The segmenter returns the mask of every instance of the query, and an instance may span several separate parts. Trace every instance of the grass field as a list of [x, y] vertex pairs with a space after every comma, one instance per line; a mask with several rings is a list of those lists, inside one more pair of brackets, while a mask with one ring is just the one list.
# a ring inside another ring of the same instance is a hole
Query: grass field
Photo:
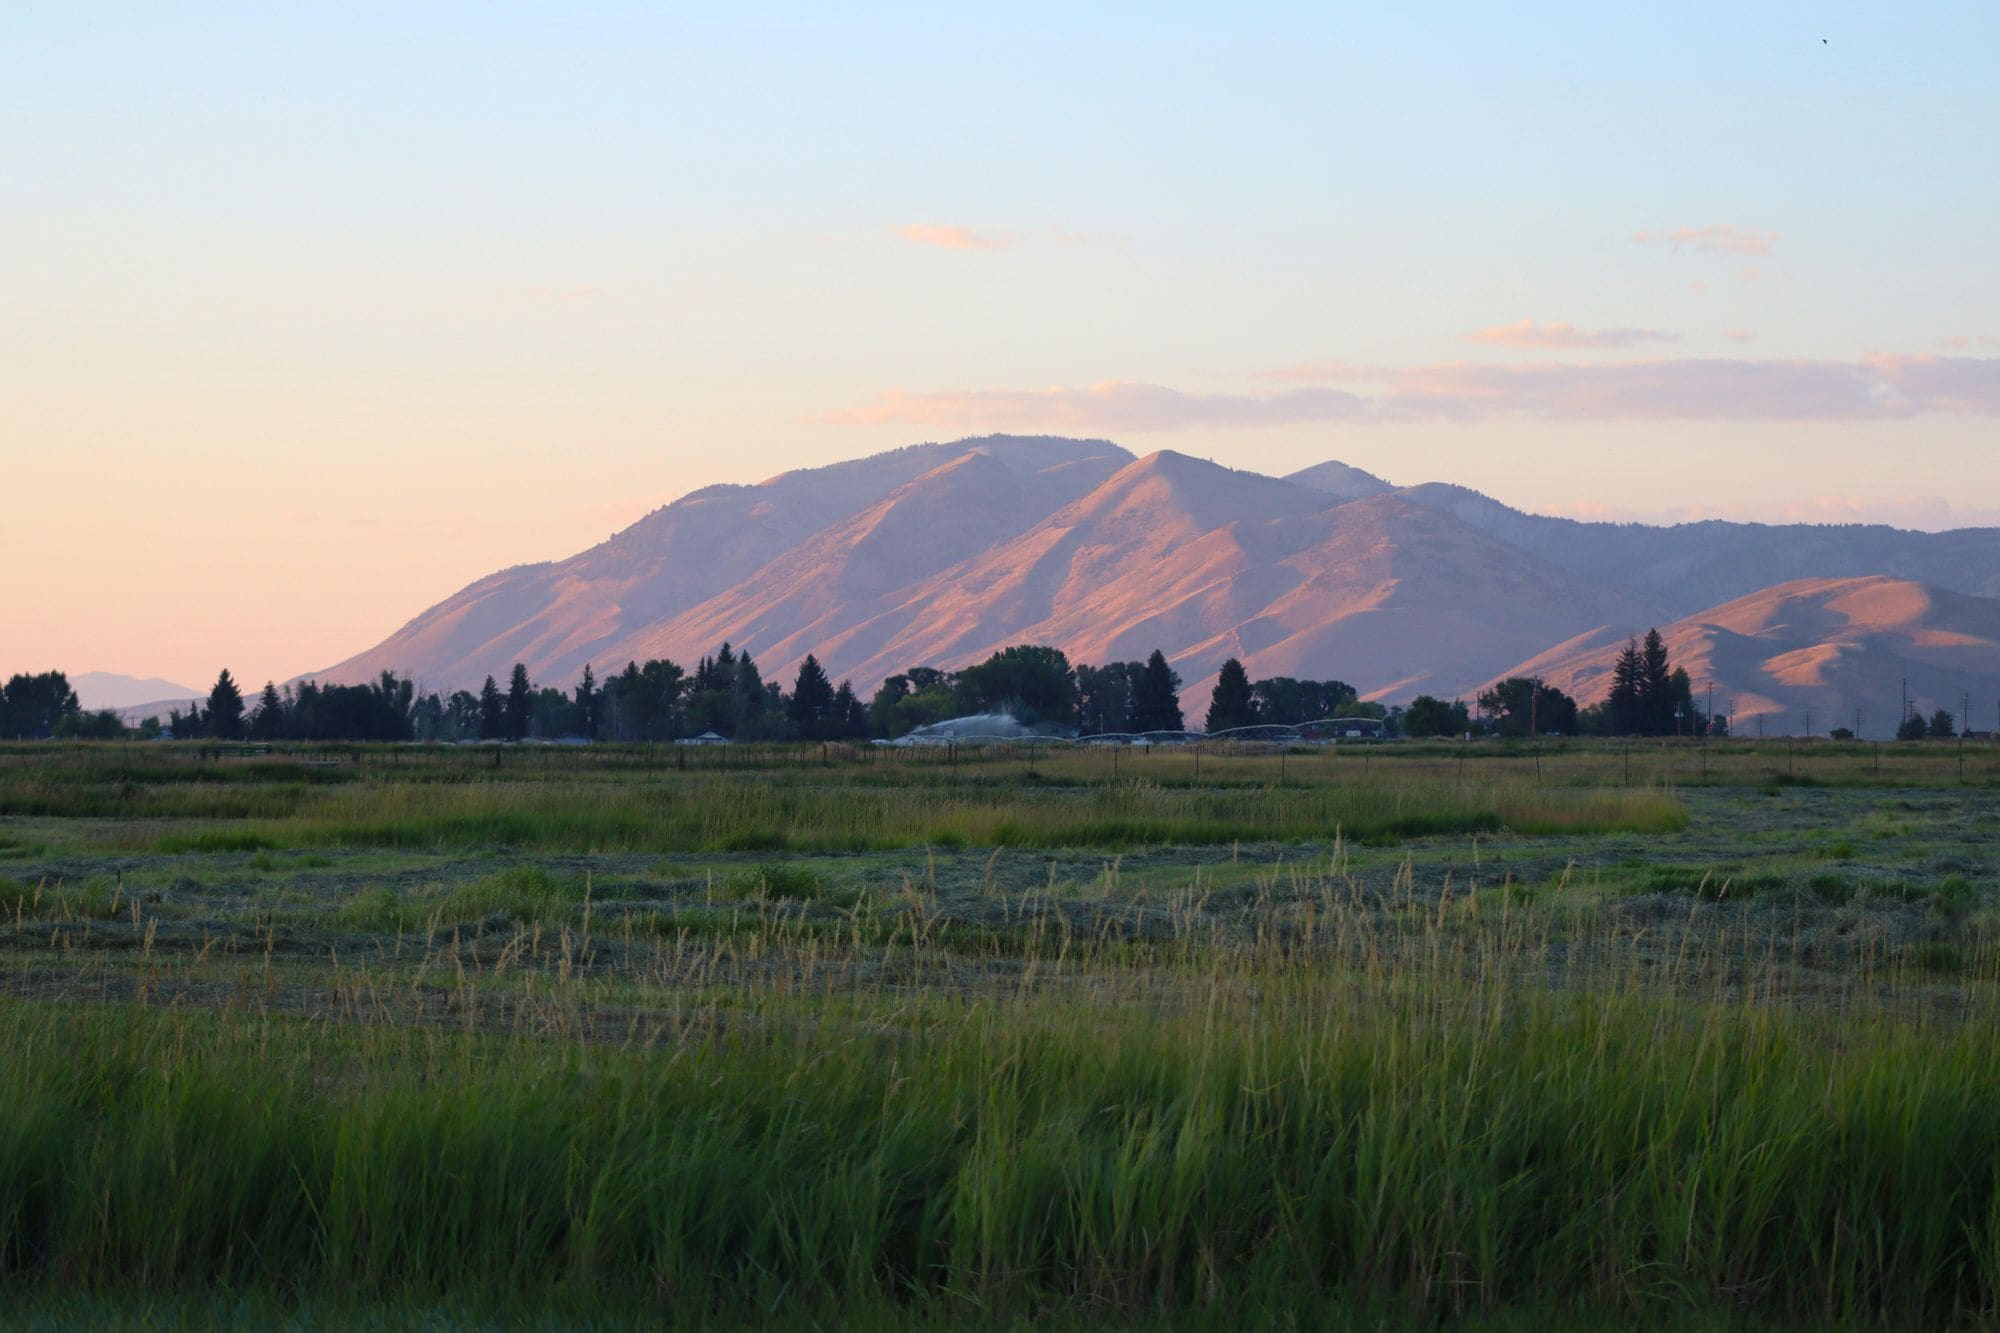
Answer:
[[1154, 1327], [1978, 1327], [2000, 1320], [2000, 748], [1772, 743], [1385, 747], [1219, 752], [336, 748], [242, 757], [175, 745], [0, 748], [0, 1322], [96, 1325]]

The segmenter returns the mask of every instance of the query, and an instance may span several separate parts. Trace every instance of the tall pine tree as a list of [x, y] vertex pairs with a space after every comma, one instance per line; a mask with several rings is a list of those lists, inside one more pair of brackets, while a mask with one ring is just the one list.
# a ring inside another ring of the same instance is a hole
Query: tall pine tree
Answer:
[[485, 679], [479, 698], [479, 738], [483, 740], [505, 739], [507, 732], [506, 701], [493, 677], [489, 675]]
[[1659, 631], [1655, 628], [1648, 631], [1640, 651], [1640, 673], [1637, 696], [1641, 721], [1640, 732], [1650, 735], [1670, 735], [1674, 728], [1673, 708], [1674, 702], [1669, 656]]
[[215, 738], [233, 740], [242, 738], [244, 706], [242, 694], [226, 667], [221, 672], [210, 694], [205, 711], [205, 730], [208, 735]]
[[256, 740], [267, 741], [280, 739], [284, 735], [285, 711], [282, 698], [272, 682], [267, 681], [257, 706], [251, 715], [250, 733]]
[[845, 721], [833, 717], [835, 690], [815, 655], [809, 654], [801, 664], [787, 709], [790, 720], [797, 726], [802, 737], [809, 740], [828, 739], [837, 729], [828, 724]]
[[534, 704], [534, 691], [525, 665], [517, 662], [512, 669], [507, 695], [505, 714], [506, 735], [510, 740], [519, 741], [528, 736]]
[[1629, 639], [1614, 665], [1613, 680], [1607, 701], [1609, 730], [1615, 735], [1633, 735], [1641, 730], [1642, 713], [1640, 695], [1643, 667], [1636, 639]]
[[1257, 717], [1250, 682], [1240, 661], [1233, 657], [1225, 662], [1220, 670], [1205, 721], [1205, 729], [1209, 734], [1256, 725]]
[[1163, 731], [1182, 731], [1185, 725], [1179, 702], [1180, 678], [1170, 667], [1161, 651], [1155, 649], [1147, 660], [1133, 691], [1131, 707], [1131, 729], [1136, 732]]
[[577, 722], [580, 734], [589, 739], [597, 739], [599, 728], [600, 693], [596, 685], [592, 666], [587, 662], [583, 669], [581, 679], [574, 692], [574, 698]]

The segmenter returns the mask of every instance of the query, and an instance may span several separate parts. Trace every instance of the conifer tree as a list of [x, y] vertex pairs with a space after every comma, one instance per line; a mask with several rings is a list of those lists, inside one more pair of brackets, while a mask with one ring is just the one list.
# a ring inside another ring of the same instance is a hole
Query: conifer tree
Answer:
[[267, 681], [258, 704], [251, 717], [251, 734], [255, 739], [266, 741], [280, 739], [284, 733], [285, 713], [283, 701], [272, 682]]
[[[737, 656], [734, 666], [734, 684], [737, 702], [737, 715], [740, 720], [748, 720], [763, 712], [769, 701], [760, 669], [747, 651]], [[728, 646], [724, 645], [724, 654], [728, 653]]]
[[866, 736], [868, 729], [868, 714], [866, 706], [862, 703], [849, 680], [843, 680], [835, 692], [833, 703], [833, 714], [839, 726], [838, 735], [843, 738], [856, 738]]
[[517, 662], [513, 667], [507, 694], [505, 714], [505, 734], [510, 740], [519, 741], [528, 736], [535, 699], [534, 691], [525, 665]]
[[1646, 634], [1640, 653], [1640, 673], [1637, 696], [1641, 715], [1641, 733], [1651, 735], [1670, 735], [1674, 727], [1671, 670], [1667, 649], [1656, 627]]
[[209, 736], [221, 739], [241, 739], [243, 731], [244, 698], [227, 668], [221, 671], [208, 699], [205, 711], [204, 729]]
[[805, 739], [827, 739], [832, 733], [830, 726], [846, 719], [834, 715], [835, 690], [815, 655], [809, 654], [801, 664], [787, 709], [788, 716]]
[[1220, 670], [1205, 721], [1205, 729], [1209, 734], [1255, 725], [1257, 717], [1249, 679], [1240, 661], [1233, 657], [1225, 662]]
[[1609, 730], [1616, 735], [1633, 735], [1641, 730], [1641, 708], [1640, 693], [1643, 674], [1643, 665], [1636, 639], [1628, 638], [1628, 643], [1620, 653], [1613, 670], [1613, 681], [1607, 701]]
[[593, 740], [597, 738], [599, 726], [600, 692], [596, 686], [592, 665], [585, 663], [580, 681], [575, 690], [574, 697], [578, 725], [581, 735]]
[[479, 696], [479, 738], [483, 740], [504, 739], [507, 731], [506, 702], [493, 677], [489, 675], [485, 680]]
[[1160, 650], [1155, 649], [1147, 660], [1133, 692], [1131, 729], [1136, 732], [1184, 730], [1185, 725], [1178, 698], [1181, 680], [1169, 665]]

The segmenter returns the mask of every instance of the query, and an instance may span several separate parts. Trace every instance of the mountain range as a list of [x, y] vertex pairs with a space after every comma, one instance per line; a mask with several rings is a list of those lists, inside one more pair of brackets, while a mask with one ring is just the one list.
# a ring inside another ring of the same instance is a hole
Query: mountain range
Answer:
[[138, 707], [161, 700], [172, 699], [177, 706], [188, 700], [206, 696], [207, 690], [198, 690], [161, 678], [139, 678], [112, 672], [86, 671], [69, 676], [69, 684], [78, 696], [81, 707], [87, 710], [122, 710]]
[[866, 695], [885, 675], [914, 666], [959, 667], [1019, 641], [1056, 644], [1077, 661], [1125, 660], [1163, 649], [1186, 681], [1185, 701], [1197, 718], [1221, 662], [1238, 656], [1252, 676], [1340, 677], [1369, 697], [1397, 703], [1421, 693], [1463, 698], [1506, 674], [1540, 673], [1587, 704], [1604, 694], [1608, 661], [1629, 636], [1658, 625], [1700, 691], [1712, 676], [1719, 710], [1796, 731], [1807, 707], [1828, 719], [1862, 709], [1870, 734], [1892, 729], [1903, 677], [1926, 708], [2000, 698], [2000, 528], [1923, 533], [1870, 525], [1772, 525], [1715, 521], [1665, 526], [1584, 522], [1525, 513], [1455, 484], [1397, 485], [1333, 460], [1278, 478], [1164, 451], [1140, 458], [1110, 441], [994, 436], [912, 446], [866, 458], [693, 492], [571, 558], [500, 570], [425, 611], [383, 642], [313, 675], [352, 683], [392, 669], [440, 689], [471, 687], [521, 661], [538, 681], [571, 682], [589, 662], [602, 674], [654, 656], [690, 663], [726, 640], [753, 653], [770, 677], [787, 676], [808, 651]]

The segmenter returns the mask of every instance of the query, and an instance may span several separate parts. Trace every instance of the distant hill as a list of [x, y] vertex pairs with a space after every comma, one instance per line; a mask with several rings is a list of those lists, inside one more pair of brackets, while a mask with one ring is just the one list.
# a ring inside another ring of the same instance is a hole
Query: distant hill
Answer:
[[157, 678], [137, 678], [116, 673], [90, 671], [70, 675], [68, 679], [84, 709], [92, 711], [107, 709], [120, 710], [155, 701], [170, 699], [181, 701], [206, 696], [207, 692]]
[[[2000, 599], [2000, 529], [1928, 534], [1884, 527], [1697, 523], [1667, 527], [1579, 522], [1524, 513], [1463, 487], [1440, 483], [1401, 487], [1334, 460], [1277, 479], [1165, 451], [1140, 459], [1110, 441], [992, 436], [917, 446], [748, 484], [699, 489], [572, 558], [498, 571], [425, 611], [388, 639], [316, 675], [354, 683], [394, 669], [437, 689], [470, 688], [522, 661], [536, 679], [567, 685], [590, 662], [604, 675], [629, 661], [664, 656], [689, 664], [726, 640], [752, 651], [770, 678], [788, 676], [807, 651], [867, 693], [887, 674], [915, 665], [960, 666], [1014, 642], [1049, 642], [1090, 663], [1166, 651], [1198, 704], [1221, 661], [1239, 655], [1253, 675], [1338, 676], [1371, 697], [1400, 702], [1420, 692], [1460, 696], [1524, 663], [1562, 664], [1623, 641], [1625, 635], [1794, 582], [1882, 577], [1922, 586], [1928, 598]], [[1943, 663], [1920, 655], [1912, 671], [1941, 673], [1921, 689], [1952, 692]], [[1843, 675], [1824, 698], [1860, 688]]]
[[[1905, 680], [1913, 701], [1927, 715], [1942, 706], [1963, 722], [1961, 700], [1970, 700], [1973, 725], [1991, 730], [2000, 700], [2000, 600], [1970, 596], [1878, 574], [1859, 578], [1797, 580], [1770, 587], [1660, 628], [1671, 658], [1687, 669], [1699, 697], [1712, 680], [1716, 712], [1735, 714], [1739, 732], [1750, 732], [1761, 717], [1769, 734], [1801, 733], [1810, 709], [1813, 731], [1822, 734], [1836, 726], [1853, 727], [1859, 709], [1862, 736], [1892, 735], [1899, 719]], [[1627, 639], [1624, 633], [1601, 629], [1539, 655], [1502, 674], [1539, 675], [1587, 705], [1607, 696], [1614, 661]]]

